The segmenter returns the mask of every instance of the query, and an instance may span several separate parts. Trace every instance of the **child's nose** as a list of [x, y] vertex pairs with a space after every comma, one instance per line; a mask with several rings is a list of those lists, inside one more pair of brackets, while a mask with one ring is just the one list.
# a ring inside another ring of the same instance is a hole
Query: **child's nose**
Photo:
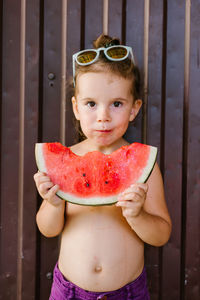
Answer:
[[98, 111], [98, 115], [97, 116], [98, 122], [107, 122], [111, 120], [110, 114], [108, 109], [103, 107], [104, 108], [100, 108]]

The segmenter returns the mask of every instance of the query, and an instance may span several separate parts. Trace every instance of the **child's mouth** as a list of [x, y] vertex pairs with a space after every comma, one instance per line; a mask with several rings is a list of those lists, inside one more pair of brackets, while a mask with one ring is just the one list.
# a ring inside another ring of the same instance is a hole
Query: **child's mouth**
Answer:
[[104, 133], [108, 133], [112, 131], [113, 130], [96, 130], [99, 132]]

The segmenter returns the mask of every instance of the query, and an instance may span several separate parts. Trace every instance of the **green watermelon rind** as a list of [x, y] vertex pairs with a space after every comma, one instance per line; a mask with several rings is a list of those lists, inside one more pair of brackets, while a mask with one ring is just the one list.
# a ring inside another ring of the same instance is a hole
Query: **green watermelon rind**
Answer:
[[[97, 206], [112, 205], [118, 202], [118, 195], [109, 196], [105, 197], [98, 197], [80, 198], [71, 194], [63, 192], [62, 190], [58, 190], [57, 195], [58, 196], [62, 199], [71, 203], [80, 205], [89, 206]], [[157, 148], [152, 146], [150, 146], [150, 153], [149, 157], [148, 162], [142, 174], [137, 181], [137, 183], [143, 183], [147, 182], [148, 179], [151, 174], [153, 169], [156, 162], [157, 154]], [[36, 143], [35, 147], [35, 151], [36, 163], [39, 171], [45, 173], [47, 173], [47, 171], [43, 157], [42, 152], [42, 147], [43, 143]]]

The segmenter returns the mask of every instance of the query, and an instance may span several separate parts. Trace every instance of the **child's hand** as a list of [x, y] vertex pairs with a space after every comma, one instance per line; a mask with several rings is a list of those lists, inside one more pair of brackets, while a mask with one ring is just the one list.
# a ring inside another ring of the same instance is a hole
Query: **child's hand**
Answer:
[[119, 195], [118, 200], [116, 206], [122, 207], [122, 213], [123, 215], [127, 220], [128, 221], [132, 218], [139, 216], [143, 208], [144, 203], [146, 198], [146, 194], [148, 190], [148, 184], [138, 183], [132, 185], [125, 191], [121, 194]]
[[39, 193], [42, 198], [50, 203], [55, 206], [58, 206], [62, 201], [57, 195], [56, 197], [56, 193], [59, 189], [59, 187], [58, 185], [54, 185], [50, 179], [46, 174], [39, 171], [34, 175], [34, 179], [36, 184], [37, 189]]

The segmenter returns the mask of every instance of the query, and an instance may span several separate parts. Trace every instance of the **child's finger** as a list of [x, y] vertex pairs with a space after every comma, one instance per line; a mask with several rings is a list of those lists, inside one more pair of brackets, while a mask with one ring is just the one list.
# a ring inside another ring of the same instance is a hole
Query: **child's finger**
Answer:
[[38, 171], [37, 173], [43, 175], [48, 175], [46, 173], [39, 170]]
[[45, 197], [46, 199], [50, 199], [53, 198], [59, 189], [59, 186], [58, 185], [54, 185], [48, 192]]
[[128, 200], [136, 202], [141, 201], [142, 197], [143, 199], [144, 194], [141, 194], [134, 192], [130, 193], [127, 193], [123, 195], [119, 196], [118, 201], [130, 201]]
[[135, 208], [141, 207], [141, 203], [140, 202], [134, 203], [132, 202], [134, 201], [130, 201], [124, 200], [126, 201], [118, 201], [116, 204], [116, 206], [124, 208], [137, 209]]
[[51, 182], [45, 182], [39, 185], [39, 190], [42, 194], [46, 194], [47, 193], [49, 189], [50, 189], [55, 185]]
[[37, 180], [38, 182], [38, 179], [42, 176], [44, 176], [42, 173], [38, 172], [36, 173], [35, 173], [33, 177], [36, 183]]
[[145, 193], [149, 192], [148, 191], [148, 184], [146, 183], [136, 183], [138, 184], [134, 185], [140, 189], [144, 190]]
[[34, 176], [34, 179], [42, 176], [46, 176], [48, 175], [44, 172], [42, 172], [38, 170], [38, 172], [34, 174], [33, 178]]
[[42, 176], [37, 179], [39, 185], [40, 184], [47, 182], [51, 182], [51, 179], [47, 176]]
[[39, 173], [38, 172], [34, 174], [33, 177], [36, 182], [37, 177], [38, 179]]
[[118, 200], [129, 200], [133, 199], [135, 200], [139, 200], [139, 198], [142, 198], [146, 196], [146, 192], [142, 189], [138, 187], [132, 187], [134, 188], [130, 188], [130, 189], [125, 191], [119, 195]]
[[117, 207], [126, 207], [129, 205], [127, 203], [130, 201], [126, 201], [120, 200], [122, 201], [118, 201], [116, 204]]
[[42, 183], [44, 182], [48, 182], [51, 181], [49, 177], [47, 175], [43, 175], [43, 173], [37, 173], [34, 175], [34, 179], [37, 186], [38, 186]]
[[137, 183], [132, 185], [122, 193], [121, 192], [120, 196], [123, 196], [130, 193], [136, 193], [140, 195], [142, 197], [146, 194], [148, 190], [148, 186], [147, 184]]

